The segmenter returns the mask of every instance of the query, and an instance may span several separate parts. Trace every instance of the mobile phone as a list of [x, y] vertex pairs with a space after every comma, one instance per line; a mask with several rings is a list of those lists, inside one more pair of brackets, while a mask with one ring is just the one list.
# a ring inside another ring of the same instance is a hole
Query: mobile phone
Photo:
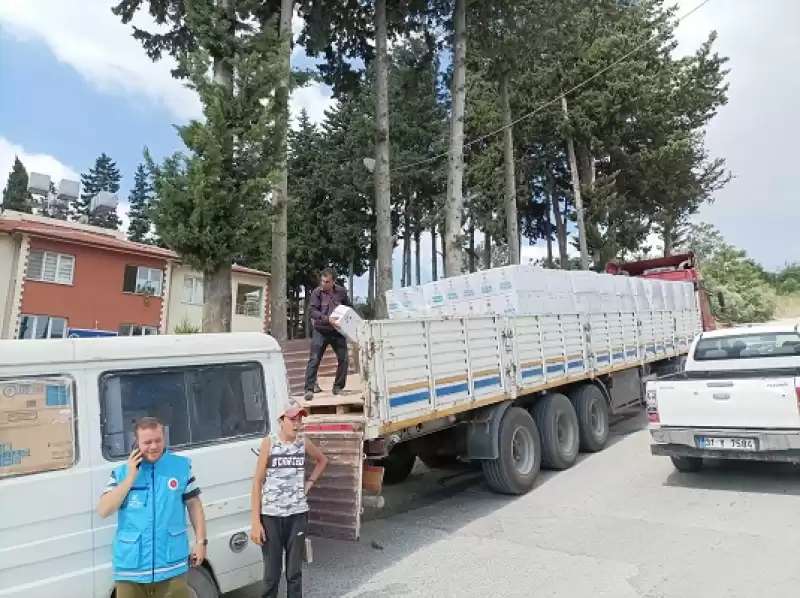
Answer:
[[[132, 448], [131, 452], [133, 452], [139, 450], [138, 443], [135, 439], [132, 445]], [[138, 470], [139, 469], [141, 464], [141, 460], [136, 466]]]

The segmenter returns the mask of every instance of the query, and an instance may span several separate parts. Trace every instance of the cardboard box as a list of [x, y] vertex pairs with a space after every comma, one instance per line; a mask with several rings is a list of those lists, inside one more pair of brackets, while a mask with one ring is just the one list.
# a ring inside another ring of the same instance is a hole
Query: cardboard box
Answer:
[[[35, 473], [70, 467], [74, 461], [74, 426], [70, 410], [64, 408], [58, 417], [52, 417], [48, 422], [37, 425], [11, 426], [0, 428], [0, 477], [16, 474]], [[56, 415], [54, 410], [48, 409], [48, 414]]]
[[333, 326], [344, 336], [351, 342], [358, 343], [358, 331], [362, 325], [363, 321], [357, 313], [352, 308], [340, 305], [331, 313]]
[[17, 380], [0, 382], [0, 427], [11, 426], [38, 425], [42, 423], [49, 423], [53, 416], [47, 413], [53, 411], [58, 413], [62, 410], [72, 408], [70, 383], [60, 380], [30, 380], [21, 379]]

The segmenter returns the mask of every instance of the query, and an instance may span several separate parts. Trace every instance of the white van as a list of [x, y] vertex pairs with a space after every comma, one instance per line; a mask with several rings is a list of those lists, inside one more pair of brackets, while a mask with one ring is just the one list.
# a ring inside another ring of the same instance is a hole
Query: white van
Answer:
[[112, 470], [128, 456], [132, 444], [131, 422], [148, 413], [163, 420], [171, 449], [190, 458], [202, 493], [208, 525], [208, 562], [190, 573], [189, 582], [198, 598], [212, 598], [259, 581], [263, 574], [261, 549], [249, 542], [251, 480], [256, 457], [254, 453], [289, 398], [286, 370], [278, 342], [263, 333], [239, 333], [32, 341], [0, 340], [0, 596], [19, 598], [107, 598], [112, 595], [111, 546], [116, 524], [115, 518], [101, 519], [94, 511]]

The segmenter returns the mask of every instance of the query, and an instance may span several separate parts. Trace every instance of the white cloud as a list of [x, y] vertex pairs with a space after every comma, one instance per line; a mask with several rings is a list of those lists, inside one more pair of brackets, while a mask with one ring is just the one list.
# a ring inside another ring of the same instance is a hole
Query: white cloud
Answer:
[[[163, 106], [179, 119], [186, 120], [201, 116], [201, 107], [196, 94], [171, 77], [170, 70], [176, 64], [167, 56], [157, 63], [150, 61], [138, 41], [133, 40], [131, 27], [124, 25], [111, 12], [111, 3], [105, 0], [3, 0], [0, 3], [0, 27], [17, 38], [46, 44], [58, 60], [74, 69], [87, 81], [101, 92], [130, 97], [133, 102], [142, 96], [151, 103]], [[296, 91], [292, 96], [293, 113], [297, 113], [304, 106], [313, 120], [319, 118], [331, 103], [330, 93], [321, 85], [315, 84]], [[153, 31], [156, 27], [149, 15], [139, 12], [132, 23], [141, 28]], [[296, 15], [293, 21], [293, 31], [296, 39], [303, 23]], [[296, 46], [294, 56], [299, 57], [304, 50]]]
[[22, 161], [29, 173], [34, 172], [49, 175], [52, 181], [57, 184], [61, 179], [80, 180], [79, 176], [75, 170], [61, 162], [56, 158], [47, 154], [27, 152], [23, 147], [0, 136], [0, 186], [5, 187], [8, 174], [11, 170], [16, 156]]

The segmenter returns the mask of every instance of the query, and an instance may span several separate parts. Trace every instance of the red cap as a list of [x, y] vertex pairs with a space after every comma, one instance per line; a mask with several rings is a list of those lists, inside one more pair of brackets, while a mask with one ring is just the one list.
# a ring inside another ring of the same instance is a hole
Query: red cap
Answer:
[[304, 408], [295, 406], [293, 406], [286, 409], [279, 417], [280, 420], [285, 417], [289, 417], [290, 419], [294, 419], [298, 417], [305, 417], [309, 414]]

